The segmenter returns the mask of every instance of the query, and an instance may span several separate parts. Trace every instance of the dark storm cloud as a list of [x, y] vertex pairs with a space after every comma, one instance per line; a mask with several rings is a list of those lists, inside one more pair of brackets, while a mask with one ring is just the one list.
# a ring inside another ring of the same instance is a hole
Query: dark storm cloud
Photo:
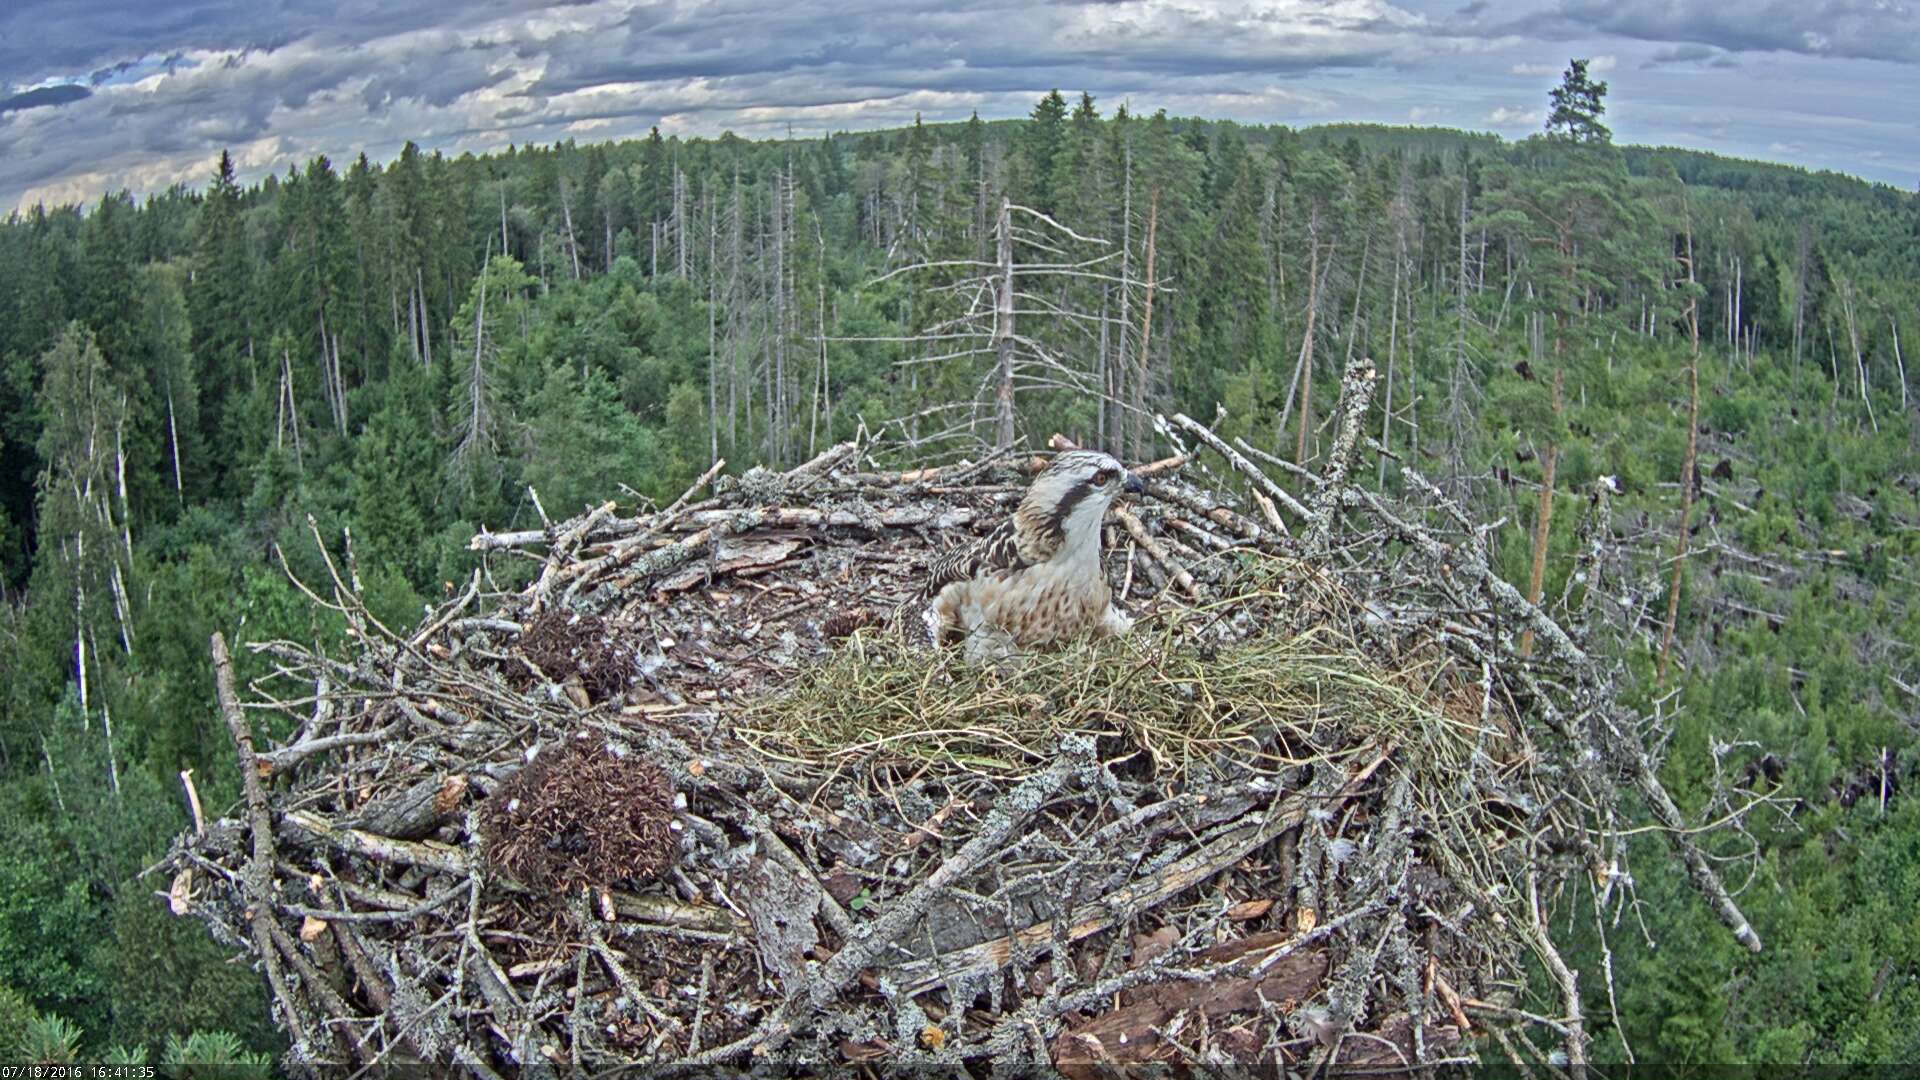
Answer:
[[40, 88], [9, 96], [0, 98], [0, 114], [27, 109], [62, 105], [87, 98], [91, 92], [85, 87], [71, 83]]
[[1907, 0], [1765, 0], [1759, 3], [1730, 3], [1725, 0], [1565, 0], [1549, 12], [1517, 21], [1514, 27], [1532, 32], [1607, 33], [1645, 41], [1705, 45], [1733, 52], [1776, 52], [1912, 63], [1920, 60], [1920, 8]]

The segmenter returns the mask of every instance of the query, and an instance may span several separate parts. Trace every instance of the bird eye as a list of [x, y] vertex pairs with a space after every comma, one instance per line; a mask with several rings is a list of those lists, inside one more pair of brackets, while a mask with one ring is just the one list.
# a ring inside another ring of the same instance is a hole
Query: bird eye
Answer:
[[1094, 475], [1094, 481], [1097, 485], [1104, 486], [1112, 482], [1116, 474], [1114, 470], [1110, 469], [1101, 469]]

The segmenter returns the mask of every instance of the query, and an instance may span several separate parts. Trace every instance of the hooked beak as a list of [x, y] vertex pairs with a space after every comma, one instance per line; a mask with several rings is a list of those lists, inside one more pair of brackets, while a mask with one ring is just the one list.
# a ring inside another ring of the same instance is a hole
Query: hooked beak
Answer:
[[1123, 484], [1123, 491], [1128, 494], [1140, 495], [1145, 491], [1144, 482], [1137, 476], [1129, 473]]

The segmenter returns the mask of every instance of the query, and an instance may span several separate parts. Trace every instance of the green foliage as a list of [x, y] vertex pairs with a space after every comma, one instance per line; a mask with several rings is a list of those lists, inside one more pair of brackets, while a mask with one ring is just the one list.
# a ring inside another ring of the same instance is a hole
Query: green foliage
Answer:
[[1561, 84], [1548, 94], [1551, 108], [1545, 125], [1547, 134], [1582, 143], [1606, 143], [1611, 141], [1611, 132], [1599, 119], [1605, 112], [1604, 98], [1608, 89], [1607, 82], [1591, 80], [1587, 72], [1589, 59], [1573, 59], [1564, 73]]
[[185, 1080], [202, 1077], [226, 1080], [233, 1078], [264, 1080], [273, 1074], [269, 1055], [248, 1051], [235, 1036], [224, 1032], [194, 1033], [183, 1040], [176, 1036], [169, 1036], [160, 1059], [169, 1076]]
[[42, 1014], [30, 1020], [19, 1040], [20, 1056], [17, 1060], [40, 1065], [63, 1065], [76, 1064], [79, 1056], [81, 1035], [79, 1028], [63, 1017], [56, 1014]]
[[[1789, 812], [1752, 819], [1760, 866], [1740, 899], [1771, 947], [1757, 958], [1735, 951], [1651, 837], [1635, 853], [1636, 894], [1656, 945], [1611, 934], [1623, 1033], [1597, 1030], [1596, 1055], [1678, 1062], [1898, 1061], [1918, 1056], [1913, 743], [1914, 641], [1920, 640], [1914, 391], [1900, 371], [1920, 334], [1920, 203], [1907, 191], [1683, 150], [1613, 147], [1603, 121], [1608, 87], [1576, 59], [1552, 94], [1547, 133], [1514, 145], [1477, 133], [1354, 124], [1295, 130], [1100, 110], [1091, 95], [1045, 94], [1028, 117], [764, 143], [670, 137], [449, 159], [408, 144], [392, 163], [312, 161], [244, 189], [224, 154], [205, 191], [31, 212], [0, 223], [0, 852], [0, 1039], [34, 1029], [42, 1051], [256, 1067], [278, 1049], [257, 980], [133, 878], [183, 824], [176, 775], [191, 767], [209, 809], [237, 798], [230, 747], [213, 708], [206, 641], [225, 632], [246, 680], [267, 671], [248, 641], [343, 641], [341, 618], [309, 603], [288, 574], [325, 592], [351, 541], [368, 604], [398, 629], [481, 565], [465, 543], [476, 530], [538, 527], [531, 490], [555, 519], [603, 501], [670, 500], [710, 463], [789, 465], [833, 442], [975, 393], [984, 369], [970, 360], [902, 366], [919, 355], [894, 339], [965, 311], [965, 260], [991, 259], [990, 215], [1005, 195], [1096, 238], [1101, 274], [1127, 267], [1134, 293], [1085, 277], [1033, 301], [1103, 317], [1103, 334], [1071, 335], [1022, 313], [1022, 325], [1097, 380], [1146, 358], [1145, 412], [1183, 410], [1291, 458], [1303, 339], [1313, 325], [1311, 456], [1344, 360], [1370, 354], [1393, 389], [1394, 413], [1369, 422], [1404, 458], [1477, 502], [1501, 573], [1525, 581], [1544, 447], [1560, 448], [1545, 596], [1567, 592], [1585, 487], [1608, 475], [1639, 565], [1608, 582], [1662, 610], [1685, 438], [1686, 302], [1699, 303], [1703, 480], [1682, 590], [1666, 769], [1670, 788], [1696, 821], [1724, 813], [1714, 783], [1772, 752]], [[1020, 429], [1035, 442], [1056, 430], [1142, 458], [1171, 452], [1129, 409], [1073, 388], [1021, 388]], [[1591, 1018], [1608, 1017], [1597, 936], [1573, 951]], [[1159, 284], [1147, 349], [1139, 293], [1151, 214]], [[1888, 803], [1855, 791], [1884, 755], [1898, 764]], [[953, 260], [951, 277], [882, 275], [916, 260]], [[1655, 699], [1648, 649], [1628, 641], [1624, 658]], [[500, 588], [525, 579], [526, 563], [487, 563]], [[1573, 926], [1592, 924], [1589, 900], [1562, 899]], [[942, 422], [906, 418], [897, 428], [925, 437]]]
[[5, 981], [0, 981], [0, 1061], [17, 1062], [25, 1060], [23, 1042], [27, 1028], [38, 1018], [38, 1012], [24, 997]]

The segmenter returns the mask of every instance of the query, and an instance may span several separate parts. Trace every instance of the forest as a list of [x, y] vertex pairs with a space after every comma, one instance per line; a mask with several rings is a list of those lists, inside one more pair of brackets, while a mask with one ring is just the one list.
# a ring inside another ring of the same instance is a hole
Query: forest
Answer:
[[[1186, 412], [1275, 459], [1308, 465], [1327, 452], [1338, 375], [1351, 357], [1371, 356], [1383, 379], [1368, 430], [1486, 521], [1497, 570], [1534, 599], [1564, 595], [1576, 570], [1575, 513], [1603, 476], [1617, 493], [1613, 543], [1636, 568], [1607, 604], [1622, 625], [1634, 705], [1660, 720], [1663, 779], [1692, 821], [1722, 823], [1712, 854], [1767, 947], [1751, 955], [1730, 938], [1650, 833], [1621, 903], [1606, 911], [1569, 892], [1553, 911], [1576, 934], [1595, 1062], [1846, 1063], [1920, 1061], [1920, 757], [1920, 389], [1903, 364], [1920, 324], [1920, 196], [1841, 175], [1612, 142], [1600, 84], [1577, 61], [1554, 96], [1546, 132], [1519, 142], [1452, 130], [1336, 125], [1298, 130], [1105, 109], [1090, 95], [1046, 94], [1028, 117], [762, 142], [664, 137], [448, 157], [409, 145], [391, 162], [314, 160], [242, 187], [227, 156], [209, 164], [206, 186], [14, 212], [0, 230], [0, 1061], [220, 1061], [264, 1069], [281, 1047], [258, 975], [168, 909], [153, 865], [191, 820], [182, 777], [216, 815], [240, 797], [206, 646], [222, 631], [246, 680], [271, 664], [246, 642], [343, 643], [347, 629], [294, 583], [326, 575], [320, 544], [353, 566], [381, 619], [405, 627], [472, 575], [476, 532], [537, 528], [610, 498], [630, 506], [670, 500], [720, 459], [728, 472], [791, 464], [861, 434], [908, 467], [1066, 436], [1140, 462], [1166, 453], [1154, 415]], [[1017, 271], [1027, 288], [1005, 334], [983, 281]], [[1369, 485], [1405, 482], [1389, 460]]]

